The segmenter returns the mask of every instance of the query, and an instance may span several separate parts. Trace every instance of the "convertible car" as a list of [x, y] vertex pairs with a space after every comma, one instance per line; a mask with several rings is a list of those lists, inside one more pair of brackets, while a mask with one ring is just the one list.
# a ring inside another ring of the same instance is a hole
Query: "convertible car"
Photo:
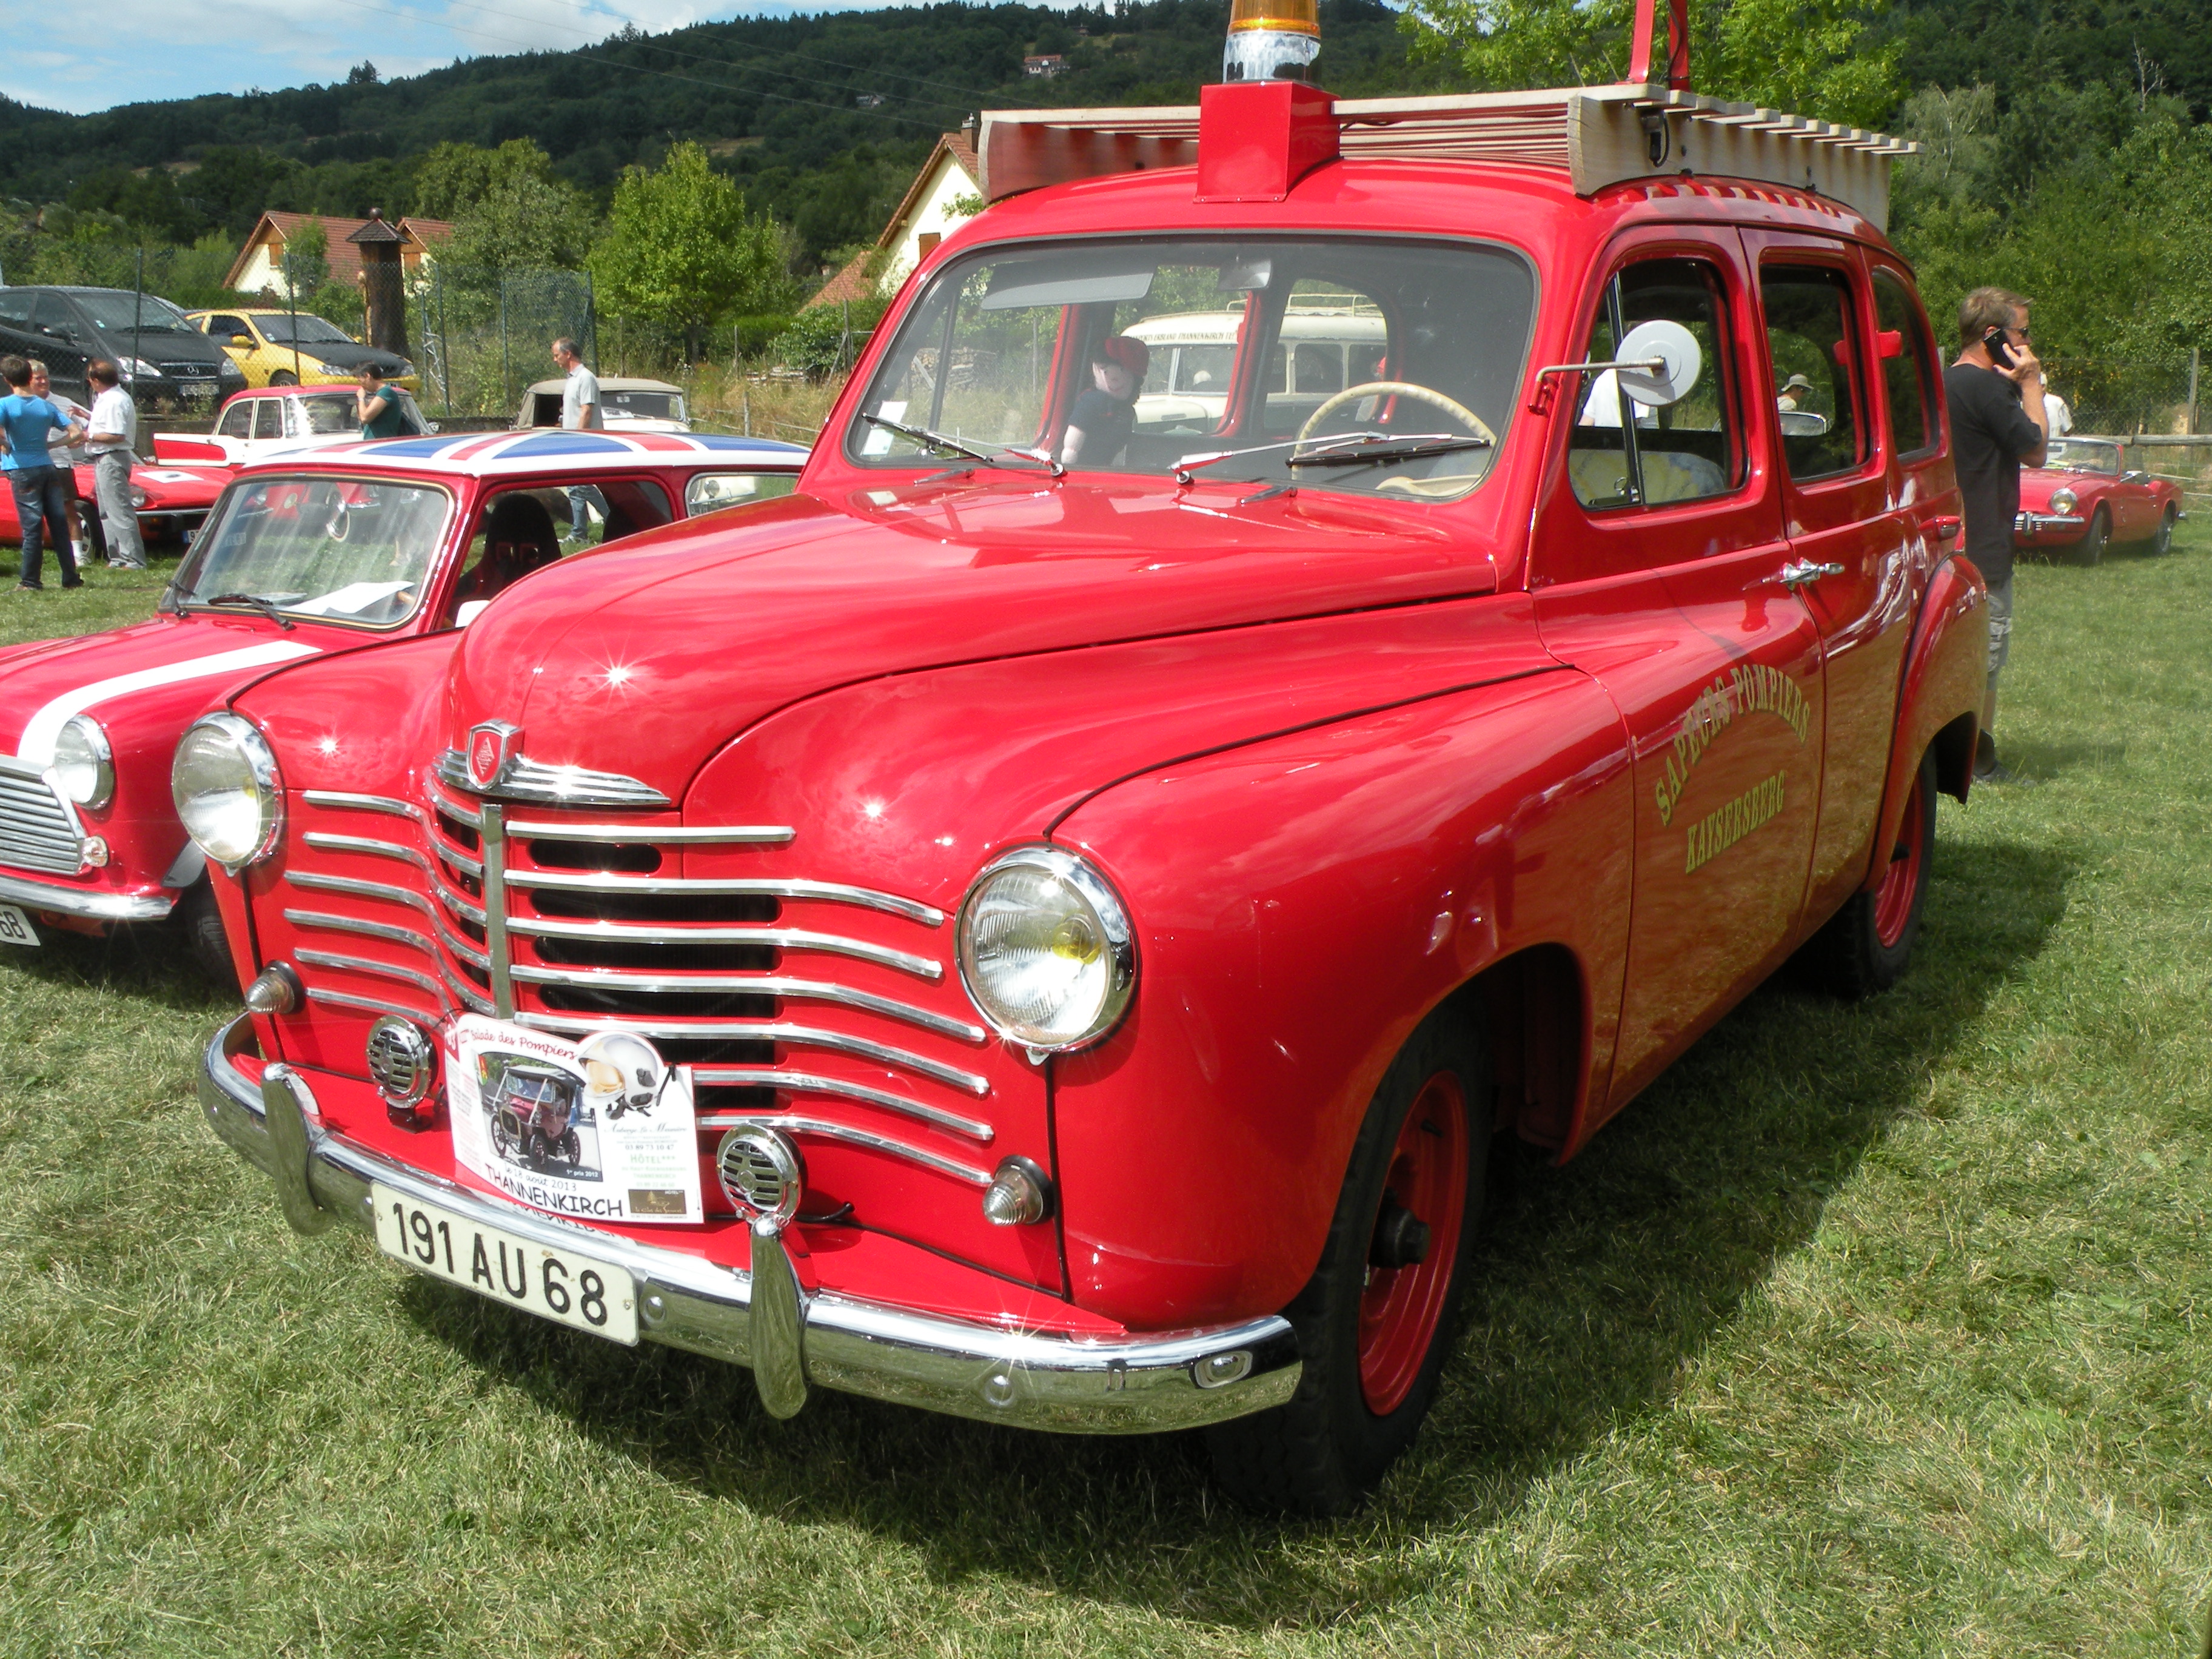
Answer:
[[2044, 466], [2022, 471], [2015, 538], [2016, 548], [2067, 555], [2075, 564], [2094, 566], [2112, 543], [2149, 540], [2157, 555], [2168, 550], [2176, 522], [2184, 516], [2179, 486], [2141, 470], [2126, 469], [2122, 444], [2109, 439], [2069, 437], [2051, 441]]
[[[158, 463], [134, 466], [131, 476], [133, 501], [143, 537], [149, 543], [184, 536], [203, 521], [231, 475], [226, 467]], [[0, 489], [0, 541], [20, 544], [21, 532], [12, 490]], [[75, 468], [78, 495], [88, 503], [95, 499], [94, 468], [86, 465]]]

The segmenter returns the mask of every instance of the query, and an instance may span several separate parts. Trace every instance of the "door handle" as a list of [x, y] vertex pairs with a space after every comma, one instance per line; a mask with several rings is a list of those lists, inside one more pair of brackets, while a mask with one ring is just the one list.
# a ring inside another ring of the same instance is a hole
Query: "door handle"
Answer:
[[1774, 580], [1792, 592], [1828, 576], [1844, 574], [1844, 566], [1835, 562], [1818, 563], [1808, 561], [1793, 561], [1784, 565]]
[[1940, 543], [1959, 534], [1963, 526], [1963, 519], [1958, 515], [1954, 514], [1933, 517], [1926, 520], [1926, 527], [1929, 535]]

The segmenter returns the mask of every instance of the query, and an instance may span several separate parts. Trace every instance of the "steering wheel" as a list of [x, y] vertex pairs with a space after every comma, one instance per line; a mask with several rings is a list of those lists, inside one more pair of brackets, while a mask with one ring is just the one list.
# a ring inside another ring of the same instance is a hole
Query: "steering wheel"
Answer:
[[1442, 392], [1418, 384], [1396, 381], [1376, 381], [1352, 386], [1327, 398], [1312, 414], [1297, 434], [1298, 442], [1313, 437], [1326, 417], [1346, 404], [1367, 398], [1395, 394], [1407, 396], [1431, 405], [1468, 427], [1474, 435], [1493, 445], [1496, 435], [1478, 416]]

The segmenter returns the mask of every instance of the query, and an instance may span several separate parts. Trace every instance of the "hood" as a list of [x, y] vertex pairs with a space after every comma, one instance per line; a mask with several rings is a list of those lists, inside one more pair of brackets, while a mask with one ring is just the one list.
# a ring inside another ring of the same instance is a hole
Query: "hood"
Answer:
[[[380, 348], [350, 343], [320, 342], [301, 343], [298, 349], [301, 356], [336, 369], [357, 369], [374, 363], [387, 376], [412, 374], [412, 365], [398, 355]], [[289, 354], [292, 348], [288, 344], [272, 343], [270, 350]]]
[[173, 735], [191, 717], [217, 702], [232, 685], [279, 663], [316, 653], [319, 647], [292, 635], [272, 638], [265, 628], [197, 617], [188, 619], [161, 618], [103, 634], [34, 643], [0, 658], [0, 750], [42, 766], [51, 761], [54, 738], [72, 714], [88, 712], [112, 726], [121, 716], [164, 726]]
[[1491, 592], [1498, 583], [1492, 551], [1424, 510], [1314, 494], [1240, 506], [1251, 484], [1049, 483], [1031, 477], [988, 476], [970, 483], [866, 490], [835, 502], [801, 495], [629, 539], [611, 551], [562, 561], [514, 587], [470, 627], [455, 659], [447, 715], [453, 744], [477, 722], [500, 719], [521, 726], [520, 751], [534, 762], [627, 774], [678, 799], [702, 763], [733, 737], [770, 713], [831, 688], [918, 669]]

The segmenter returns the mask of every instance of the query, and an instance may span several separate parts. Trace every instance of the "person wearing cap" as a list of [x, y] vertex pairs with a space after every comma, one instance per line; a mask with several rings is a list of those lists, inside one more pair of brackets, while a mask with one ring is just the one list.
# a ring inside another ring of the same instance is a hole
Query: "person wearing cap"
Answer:
[[1070, 416], [1060, 456], [1063, 465], [1109, 466], [1126, 445], [1133, 428], [1135, 399], [1149, 367], [1149, 349], [1146, 343], [1129, 335], [1108, 336], [1095, 347], [1090, 358], [1094, 386], [1079, 395]]
[[1804, 395], [1811, 393], [1814, 390], [1813, 383], [1802, 374], [1790, 375], [1777, 399], [1778, 410], [1794, 411], [1801, 408]]

